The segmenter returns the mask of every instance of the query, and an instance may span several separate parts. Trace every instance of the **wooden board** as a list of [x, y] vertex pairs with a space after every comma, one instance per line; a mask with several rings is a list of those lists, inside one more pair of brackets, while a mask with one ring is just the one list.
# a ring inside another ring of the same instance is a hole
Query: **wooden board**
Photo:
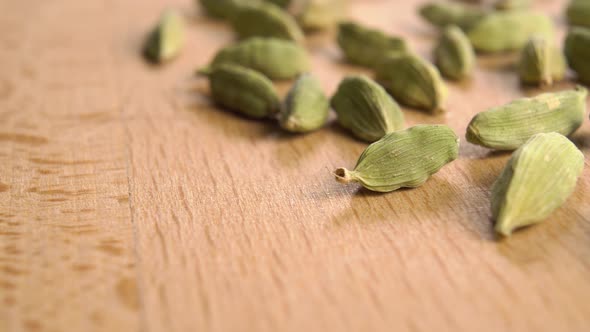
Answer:
[[[330, 171], [339, 166], [352, 167], [366, 144], [355, 140], [333, 123], [316, 133], [300, 136], [285, 135], [271, 122], [251, 121], [214, 108], [207, 96], [207, 82], [191, 77], [194, 69], [205, 64], [219, 48], [231, 42], [234, 36], [225, 24], [207, 19], [191, 1], [128, 0], [80, 1], [0, 1], [0, 279], [0, 331], [588, 331], [590, 326], [590, 166], [585, 171], [572, 197], [545, 223], [519, 232], [505, 241], [493, 235], [488, 192], [509, 156], [462, 142], [459, 159], [441, 170], [420, 188], [379, 195], [335, 182]], [[407, 109], [407, 124], [442, 123], [451, 126], [463, 139], [468, 120], [478, 112], [539, 90], [522, 89], [510, 65], [512, 56], [480, 56], [477, 73], [470, 82], [451, 84], [446, 115], [431, 116]], [[437, 33], [416, 16], [418, 1], [356, 0], [352, 5], [351, 17], [407, 38], [415, 51], [428, 57]], [[137, 55], [143, 38], [163, 8], [178, 7], [189, 17], [188, 45], [179, 59], [161, 69], [148, 65]], [[306, 44], [313, 55], [313, 69], [330, 95], [345, 74], [367, 72], [343, 63], [332, 33], [311, 36]], [[559, 43], [565, 27], [561, 13], [566, 1], [538, 1], [538, 8], [550, 13], [560, 28]], [[588, 119], [572, 139], [590, 157], [590, 124]], [[555, 90], [571, 87], [573, 82], [556, 85]]]

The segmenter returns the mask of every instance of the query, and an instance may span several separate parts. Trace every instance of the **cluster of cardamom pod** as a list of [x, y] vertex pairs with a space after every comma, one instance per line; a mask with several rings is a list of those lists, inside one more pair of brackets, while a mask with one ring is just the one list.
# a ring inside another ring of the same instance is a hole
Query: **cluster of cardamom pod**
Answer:
[[[435, 1], [422, 6], [418, 12], [425, 20], [440, 29], [438, 41], [433, 49], [433, 64], [414, 53], [402, 38], [345, 20], [347, 0], [199, 0], [208, 15], [229, 21], [240, 40], [218, 51], [210, 63], [197, 72], [209, 78], [211, 98], [220, 106], [253, 118], [275, 118], [280, 126], [287, 131], [301, 133], [317, 130], [325, 125], [331, 108], [335, 111], [339, 125], [361, 140], [371, 143], [361, 155], [353, 169], [339, 168], [333, 174], [342, 183], [357, 182], [369, 190], [383, 192], [420, 186], [444, 166], [459, 156], [459, 137], [446, 125], [417, 125], [406, 129], [400, 104], [432, 113], [443, 112], [447, 91], [443, 78], [458, 81], [471, 76], [476, 64], [476, 52], [488, 53], [517, 51], [521, 54], [517, 72], [524, 84], [549, 85], [564, 78], [568, 65], [576, 72], [579, 81], [590, 84], [590, 0], [573, 0], [566, 11], [568, 20], [573, 26], [566, 39], [564, 53], [553, 44], [553, 23], [547, 16], [530, 10], [531, 0], [500, 0], [489, 6]], [[495, 150], [516, 150], [492, 189], [491, 206], [497, 232], [508, 236], [516, 228], [542, 221], [564, 202], [573, 191], [584, 166], [584, 156], [567, 137], [580, 127], [585, 116], [587, 89], [578, 87], [573, 90], [541, 94], [531, 98], [523, 98], [477, 114], [468, 125], [466, 141]], [[347, 62], [375, 71], [374, 79], [363, 75], [345, 76], [331, 98], [326, 97], [318, 80], [309, 73], [311, 62], [304, 44], [304, 31], [337, 27], [337, 42]], [[182, 16], [168, 10], [149, 36], [144, 51], [147, 57], [156, 62], [166, 61], [178, 54], [183, 44]], [[286, 98], [280, 99], [272, 80], [291, 80], [295, 80]]]

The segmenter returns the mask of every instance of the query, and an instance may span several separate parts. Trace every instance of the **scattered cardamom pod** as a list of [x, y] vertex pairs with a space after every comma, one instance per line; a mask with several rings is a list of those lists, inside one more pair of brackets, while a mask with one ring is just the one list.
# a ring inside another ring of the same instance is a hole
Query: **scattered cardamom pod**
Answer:
[[527, 9], [531, 7], [531, 0], [499, 0], [495, 2], [494, 7], [499, 10], [518, 10]]
[[561, 50], [551, 44], [549, 41], [542, 37], [532, 37], [522, 51], [521, 57], [518, 68], [521, 81], [527, 84], [550, 85], [555, 81], [559, 81], [564, 78], [567, 66], [565, 58]]
[[468, 30], [487, 15], [487, 13], [484, 9], [474, 6], [459, 3], [441, 2], [432, 2], [424, 5], [419, 9], [419, 12], [422, 17], [432, 25], [443, 28], [449, 25], [455, 25], [460, 27], [461, 29]]
[[154, 62], [162, 62], [167, 61], [175, 57], [180, 51], [184, 43], [184, 22], [182, 17], [175, 10], [167, 10], [162, 15], [158, 24], [150, 34], [148, 37], [144, 46], [144, 54], [147, 59]]
[[389, 54], [383, 61], [379, 63], [376, 69], [377, 75], [377, 80], [385, 86], [397, 101], [403, 104], [435, 113], [443, 111], [442, 105], [447, 96], [447, 89], [438, 71], [433, 65], [417, 56], [410, 54]]
[[475, 64], [475, 53], [469, 40], [462, 30], [455, 26], [448, 26], [444, 31], [434, 52], [435, 63], [444, 77], [455, 80], [459, 80], [471, 74]]
[[319, 129], [325, 124], [329, 114], [329, 102], [323, 91], [319, 81], [314, 77], [309, 74], [303, 74], [298, 79], [293, 86], [287, 96], [281, 113], [279, 116], [279, 123], [281, 127], [287, 131], [301, 133], [308, 132]]
[[468, 127], [466, 137], [469, 142], [486, 147], [499, 150], [513, 150], [518, 148], [535, 134], [555, 132], [568, 136], [577, 130], [583, 122], [586, 108], [587, 89], [578, 86], [575, 90], [571, 90], [553, 93], [544, 93], [532, 98], [524, 98], [516, 100], [506, 105], [494, 108], [476, 115], [471, 121]]
[[586, 0], [572, 0], [569, 4], [566, 10], [566, 14], [568, 21], [569, 25], [590, 27], [590, 1]]
[[297, 20], [301, 27], [306, 30], [318, 30], [330, 28], [346, 17], [348, 10], [348, 0], [302, 0], [301, 7], [296, 15]]
[[576, 73], [579, 80], [585, 83], [590, 83], [590, 28], [573, 27], [568, 34], [565, 43], [565, 54], [569, 65]]
[[268, 117], [276, 113], [280, 106], [280, 100], [274, 87], [271, 81], [261, 73], [241, 66], [230, 64], [225, 64], [204, 69], [200, 73], [209, 77], [210, 87], [213, 100], [222, 106], [254, 118], [263, 118]]
[[533, 35], [540, 35], [550, 40], [553, 35], [553, 23], [547, 15], [526, 11], [505, 11], [491, 14], [484, 18], [469, 31], [468, 36], [474, 48], [479, 51], [486, 52], [501, 52], [521, 49]]
[[200, 3], [207, 13], [209, 15], [216, 18], [227, 19], [231, 18], [237, 11], [240, 5], [244, 4], [247, 0], [200, 0]]
[[216, 66], [220, 64], [229, 63], [237, 64], [258, 71], [262, 73], [271, 79], [291, 79], [310, 69], [310, 62], [306, 50], [298, 44], [288, 40], [273, 38], [252, 37], [233, 45], [224, 48], [217, 53], [212, 62], [211, 66]]
[[243, 39], [256, 36], [265, 37], [273, 37], [283, 39], [292, 40], [296, 42], [301, 42], [304, 37], [302, 32], [292, 16], [279, 7], [271, 3], [257, 3], [253, 2], [246, 5], [242, 5], [236, 13], [231, 19], [231, 21], [234, 31]]
[[402, 39], [397, 37], [387, 35], [381, 31], [367, 28], [352, 22], [344, 22], [339, 24], [337, 42], [349, 62], [363, 66], [372, 67], [381, 62], [385, 54], [392, 52], [398, 52], [405, 53], [407, 50], [406, 42]]
[[418, 125], [408, 129], [387, 134], [378, 141], [369, 145], [359, 158], [353, 171], [342, 168], [336, 169], [334, 173], [337, 180], [342, 183], [357, 182], [369, 190], [380, 192], [389, 192], [404, 187], [417, 187], [425, 183], [430, 176], [438, 171], [444, 166], [458, 157], [459, 140], [451, 128], [444, 125]]
[[535, 135], [515, 152], [492, 188], [491, 206], [493, 217], [496, 221], [495, 229], [498, 233], [508, 236], [517, 228], [541, 222], [549, 216], [552, 212], [563, 204], [575, 189], [576, 183], [583, 170], [584, 164], [584, 156], [572, 142], [562, 135], [557, 133], [546, 133]]
[[372, 80], [364, 76], [349, 76], [341, 81], [335, 94], [331, 100], [331, 104], [337, 115], [337, 119], [340, 125], [345, 128], [350, 130], [355, 136], [363, 140], [371, 142], [378, 140], [386, 134], [403, 128], [404, 124], [404, 117], [397, 103], [387, 93], [382, 87]]

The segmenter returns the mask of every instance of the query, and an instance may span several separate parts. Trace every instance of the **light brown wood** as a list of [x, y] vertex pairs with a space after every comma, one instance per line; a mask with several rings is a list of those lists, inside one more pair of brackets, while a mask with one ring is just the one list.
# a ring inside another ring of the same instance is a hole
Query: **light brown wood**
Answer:
[[[196, 67], [206, 64], [216, 50], [232, 41], [233, 35], [225, 24], [203, 17], [192, 1], [35, 1], [0, 1], [0, 286], [0, 331], [587, 331], [590, 327], [590, 168], [586, 168], [573, 196], [546, 222], [501, 241], [493, 235], [488, 191], [510, 154], [490, 152], [463, 141], [459, 159], [441, 170], [420, 188], [378, 195], [335, 182], [330, 171], [339, 166], [352, 167], [364, 146], [333, 124], [313, 134], [294, 136], [281, 133], [273, 123], [248, 120], [215, 108], [209, 101], [207, 83], [190, 75]], [[510, 66], [511, 56], [480, 56], [477, 73], [469, 83], [451, 84], [447, 114], [433, 117], [407, 109], [407, 123], [446, 123], [463, 138], [467, 123], [475, 113], [539, 90], [522, 89]], [[405, 37], [416, 51], [427, 57], [437, 33], [416, 16], [417, 1], [353, 1], [352, 17]], [[180, 58], [160, 69], [146, 64], [137, 54], [146, 32], [166, 6], [178, 7], [189, 17], [188, 44]], [[307, 44], [314, 58], [313, 70], [330, 94], [344, 75], [367, 71], [344, 64], [330, 33], [311, 36]], [[561, 14], [565, 1], [538, 1], [538, 8], [550, 13], [560, 27], [559, 42], [565, 28]], [[590, 124], [588, 119], [572, 139], [590, 156]], [[574, 86], [565, 82], [554, 89]]]

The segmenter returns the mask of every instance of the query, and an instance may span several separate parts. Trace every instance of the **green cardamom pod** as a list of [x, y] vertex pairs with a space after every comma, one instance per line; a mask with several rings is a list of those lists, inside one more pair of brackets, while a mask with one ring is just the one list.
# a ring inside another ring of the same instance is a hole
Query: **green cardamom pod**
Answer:
[[337, 180], [342, 183], [357, 182], [369, 190], [380, 192], [389, 192], [405, 187], [418, 187], [425, 183], [429, 177], [438, 171], [444, 166], [458, 157], [459, 140], [451, 128], [444, 125], [418, 125], [408, 129], [388, 134], [378, 141], [369, 145], [359, 158], [353, 171], [342, 168], [336, 169], [334, 173]]
[[432, 113], [437, 113], [443, 111], [442, 105], [446, 98], [447, 94], [447, 89], [438, 71], [433, 65], [417, 56], [410, 54], [390, 54], [380, 64], [379, 62], [376, 69], [377, 75], [377, 80], [385, 86], [397, 101], [408, 106], [426, 110]]
[[225, 19], [229, 19], [236, 13], [240, 6], [247, 2], [249, 0], [200, 0], [201, 6], [206, 10], [207, 14], [213, 17]]
[[288, 40], [273, 38], [252, 37], [233, 45], [224, 48], [217, 53], [212, 62], [211, 66], [229, 63], [237, 64], [260, 72], [272, 79], [290, 79], [295, 77], [304, 72], [308, 71], [310, 67], [310, 61], [306, 50], [298, 44]]
[[444, 31], [434, 51], [435, 63], [444, 77], [455, 80], [459, 80], [471, 74], [475, 65], [475, 53], [469, 40], [462, 30], [455, 26], [449, 26]]
[[555, 81], [559, 81], [564, 78], [567, 66], [565, 58], [561, 50], [551, 44], [549, 41], [542, 37], [532, 37], [522, 50], [521, 58], [519, 64], [519, 74], [522, 82], [526, 84], [551, 85]]
[[387, 35], [381, 31], [367, 28], [352, 22], [344, 22], [339, 24], [337, 42], [349, 62], [363, 66], [372, 67], [383, 60], [384, 55], [393, 52], [405, 53], [407, 50], [407, 45], [403, 39], [396, 37]]
[[213, 100], [222, 106], [232, 110], [254, 118], [262, 118], [269, 117], [277, 112], [280, 106], [280, 100], [276, 91], [271, 81], [261, 73], [241, 66], [230, 64], [223, 64], [223, 65], [205, 69], [200, 73], [209, 77], [210, 87]]
[[494, 7], [499, 10], [518, 10], [527, 9], [531, 7], [531, 0], [499, 0], [495, 2]]
[[488, 14], [484, 9], [474, 6], [456, 3], [444, 2], [432, 2], [424, 5], [419, 9], [419, 13], [426, 21], [435, 26], [443, 28], [449, 25], [455, 25], [460, 27], [461, 29], [468, 30], [486, 16]]
[[567, 8], [566, 13], [567, 18], [570, 25], [590, 27], [590, 1], [586, 0], [574, 0], [570, 2]]
[[163, 13], [158, 24], [150, 34], [148, 37], [144, 46], [144, 54], [147, 59], [154, 62], [162, 62], [167, 61], [175, 57], [180, 51], [184, 43], [184, 22], [182, 17], [176, 11], [168, 10]]
[[492, 187], [491, 206], [493, 217], [496, 221], [495, 229], [498, 233], [508, 236], [517, 228], [541, 222], [549, 216], [552, 212], [563, 204], [575, 189], [576, 183], [583, 170], [584, 164], [584, 156], [572, 142], [562, 135], [557, 133], [545, 133], [535, 135], [514, 153], [502, 173]]
[[337, 119], [340, 125], [345, 128], [350, 130], [355, 136], [363, 140], [371, 142], [375, 141], [387, 134], [394, 131], [402, 129], [404, 125], [404, 117], [397, 103], [387, 93], [382, 87], [372, 80], [364, 76], [349, 76], [341, 81], [335, 94], [331, 100], [331, 104], [337, 115]]
[[301, 27], [306, 30], [318, 30], [330, 28], [346, 17], [348, 10], [348, 0], [303, 0], [301, 6], [301, 7], [296, 15], [297, 20]]
[[297, 80], [287, 96], [281, 113], [279, 117], [279, 123], [281, 127], [287, 131], [301, 133], [308, 132], [319, 129], [325, 124], [329, 114], [329, 102], [323, 91], [319, 81], [314, 77], [309, 74], [303, 74]]
[[590, 29], [578, 27], [574, 27], [570, 31], [567, 36], [565, 43], [565, 54], [570, 67], [575, 71], [579, 80], [590, 85]]
[[273, 37], [283, 39], [292, 40], [296, 42], [301, 42], [304, 37], [300, 28], [292, 16], [279, 7], [271, 3], [249, 3], [249, 4], [241, 6], [235, 15], [231, 17], [231, 21], [234, 31], [243, 39], [256, 36], [265, 37]]
[[525, 11], [506, 11], [490, 14], [484, 18], [469, 31], [468, 36], [474, 48], [479, 51], [484, 52], [499, 52], [515, 50], [520, 50], [533, 35], [539, 35], [551, 40], [553, 33], [553, 24], [550, 18], [543, 14]]
[[471, 143], [498, 150], [513, 150], [518, 148], [535, 134], [555, 132], [568, 136], [577, 130], [583, 122], [586, 106], [587, 89], [578, 86], [575, 90], [571, 90], [553, 93], [544, 93], [532, 98], [524, 98], [516, 100], [506, 105], [494, 108], [476, 115], [471, 121], [467, 129], [466, 139]]

